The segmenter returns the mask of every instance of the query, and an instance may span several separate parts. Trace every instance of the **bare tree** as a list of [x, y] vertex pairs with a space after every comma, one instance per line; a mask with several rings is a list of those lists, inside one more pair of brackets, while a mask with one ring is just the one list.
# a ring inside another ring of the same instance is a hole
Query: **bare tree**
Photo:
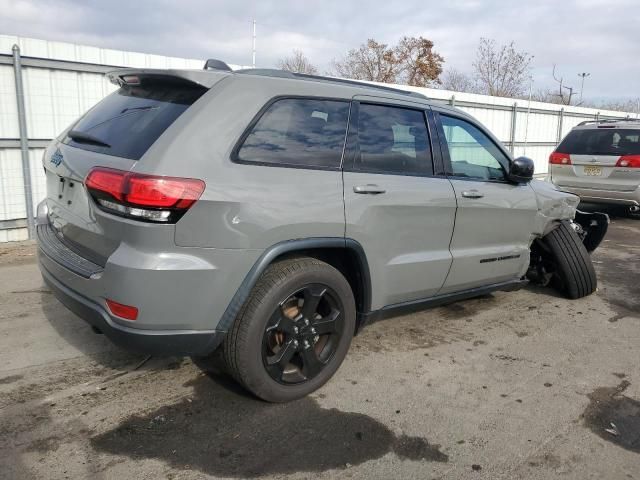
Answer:
[[[558, 92], [555, 96], [560, 104], [571, 105], [572, 97], [576, 94], [573, 87], [569, 87], [564, 85], [564, 81], [563, 77], [558, 78], [556, 75], [556, 64], [553, 65], [552, 75], [555, 81], [558, 83], [559, 87]], [[565, 94], [565, 89], [567, 93]]]
[[433, 50], [434, 45], [432, 41], [422, 37], [403, 37], [394, 49], [396, 60], [398, 64], [398, 75], [397, 82], [414, 86], [428, 86], [433, 83], [439, 83], [439, 77], [442, 72], [443, 57]]
[[[547, 103], [562, 104], [561, 100], [558, 96], [552, 89], [548, 88], [543, 88], [532, 92], [532, 96], [531, 97], [532, 101], [544, 102]], [[528, 96], [523, 96], [520, 98], [528, 98]]]
[[457, 92], [473, 93], [477, 93], [478, 87], [472, 77], [454, 68], [450, 68], [445, 71], [440, 78], [440, 88]]
[[433, 43], [429, 40], [422, 37], [403, 37], [396, 46], [391, 47], [387, 44], [379, 43], [373, 39], [369, 39], [357, 49], [350, 50], [342, 60], [333, 60], [333, 74], [343, 77], [348, 78], [389, 83], [400, 83], [418, 86], [426, 86], [433, 82], [437, 82], [442, 69], [443, 58], [433, 50]]
[[639, 98], [633, 99], [608, 100], [597, 102], [586, 100], [583, 102], [582, 106], [593, 108], [597, 108], [605, 110], [610, 110], [633, 113], [640, 118], [640, 96]]
[[395, 82], [397, 74], [397, 62], [393, 50], [389, 49], [388, 45], [379, 43], [372, 39], [368, 39], [366, 43], [361, 45], [358, 49], [351, 49], [341, 61], [333, 60], [333, 67], [337, 76], [360, 80], [365, 80], [391, 83]]
[[277, 64], [278, 68], [296, 73], [312, 74], [317, 74], [318, 72], [317, 68], [312, 64], [302, 51], [294, 49], [291, 56], [279, 60]]
[[516, 51], [514, 41], [506, 45], [497, 45], [494, 39], [480, 38], [476, 59], [473, 65], [480, 91], [489, 95], [505, 97], [515, 97], [522, 94], [526, 88], [529, 75], [531, 61], [534, 57], [525, 52]]

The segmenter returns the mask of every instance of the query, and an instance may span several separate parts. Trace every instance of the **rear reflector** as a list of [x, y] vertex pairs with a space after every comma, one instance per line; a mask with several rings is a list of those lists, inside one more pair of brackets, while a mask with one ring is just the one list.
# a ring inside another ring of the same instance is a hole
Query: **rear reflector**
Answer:
[[168, 177], [147, 175], [100, 167], [96, 167], [90, 171], [85, 181], [87, 189], [98, 205], [104, 210], [118, 215], [150, 222], [175, 223], [201, 196], [205, 188], [205, 184], [202, 180], [186, 178]]
[[570, 155], [565, 153], [554, 152], [550, 155], [549, 160], [550, 165], [551, 164], [564, 165], [571, 165]]
[[620, 157], [616, 164], [617, 167], [636, 168], [640, 168], [640, 155], [626, 155]]
[[138, 315], [138, 308], [133, 306], [124, 305], [109, 299], [106, 300], [107, 305], [112, 314], [125, 319], [130, 320], [136, 320]]

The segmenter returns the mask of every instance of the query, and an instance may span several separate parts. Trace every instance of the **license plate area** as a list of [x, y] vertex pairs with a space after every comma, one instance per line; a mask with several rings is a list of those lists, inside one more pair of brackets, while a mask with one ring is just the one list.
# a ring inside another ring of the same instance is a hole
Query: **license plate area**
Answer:
[[584, 166], [584, 175], [587, 176], [601, 176], [602, 174], [602, 167], [598, 166]]

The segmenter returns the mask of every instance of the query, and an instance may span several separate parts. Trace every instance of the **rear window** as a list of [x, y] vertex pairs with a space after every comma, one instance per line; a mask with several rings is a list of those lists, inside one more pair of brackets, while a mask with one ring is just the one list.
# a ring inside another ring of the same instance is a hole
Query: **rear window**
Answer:
[[203, 88], [190, 85], [171, 83], [147, 83], [143, 82], [141, 86], [125, 85], [105, 98], [83, 116], [72, 128], [65, 139], [64, 143], [81, 149], [138, 160], [169, 126], [207, 90]]
[[433, 174], [428, 132], [423, 111], [384, 105], [361, 104], [359, 109], [358, 124], [359, 149], [360, 155], [356, 157], [353, 169], [378, 173], [419, 175], [424, 174]]
[[640, 129], [621, 129], [604, 128], [598, 129], [572, 130], [556, 149], [557, 152], [578, 155], [607, 155], [618, 156], [625, 155], [640, 154]]
[[290, 98], [278, 100], [271, 104], [247, 134], [235, 157], [237, 161], [288, 166], [339, 168], [345, 139], [350, 105], [347, 101]]

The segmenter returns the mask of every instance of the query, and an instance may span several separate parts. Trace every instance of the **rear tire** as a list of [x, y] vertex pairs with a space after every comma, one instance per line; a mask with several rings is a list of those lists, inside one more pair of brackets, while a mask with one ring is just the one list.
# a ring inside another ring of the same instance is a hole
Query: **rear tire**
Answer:
[[558, 227], [545, 236], [542, 240], [551, 252], [556, 265], [554, 285], [570, 299], [578, 299], [589, 295], [595, 291], [597, 286], [597, 277], [590, 257], [579, 237], [568, 221], [563, 221]]
[[287, 402], [303, 397], [319, 388], [329, 380], [341, 364], [349, 348], [355, 329], [356, 315], [355, 300], [349, 284], [342, 274], [332, 266], [313, 258], [302, 257], [279, 261], [268, 267], [256, 285], [225, 339], [223, 347], [225, 364], [229, 372], [241, 385], [261, 399], [271, 402]]

